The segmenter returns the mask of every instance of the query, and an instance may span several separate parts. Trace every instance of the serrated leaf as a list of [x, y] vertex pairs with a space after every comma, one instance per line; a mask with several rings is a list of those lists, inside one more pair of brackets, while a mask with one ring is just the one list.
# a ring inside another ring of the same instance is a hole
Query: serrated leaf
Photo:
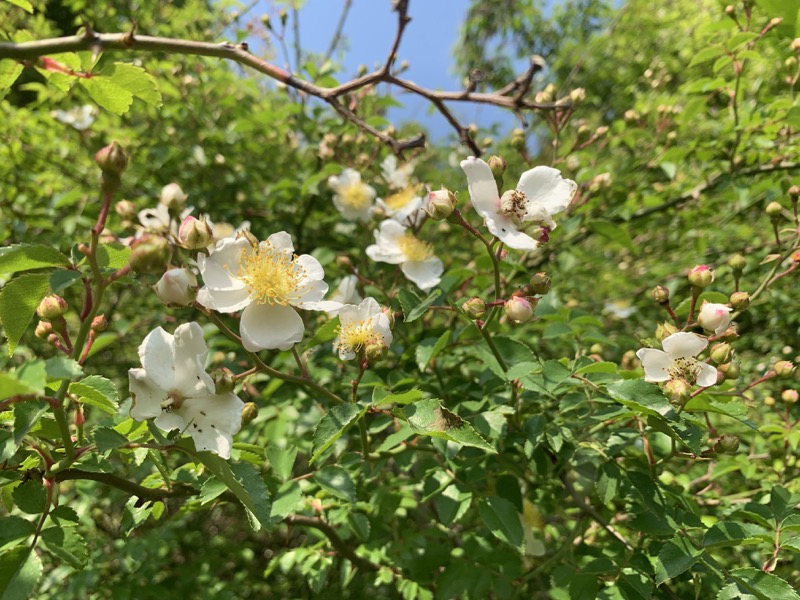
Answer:
[[108, 427], [98, 426], [93, 431], [93, 438], [99, 452], [103, 453], [109, 450], [123, 446], [129, 442], [127, 438], [116, 431]]
[[242, 504], [246, 510], [251, 527], [255, 532], [270, 524], [270, 503], [267, 489], [261, 476], [254, 466], [247, 463], [241, 463], [230, 465], [226, 460], [211, 452], [199, 452], [197, 456], [200, 460], [219, 480], [223, 482]]
[[729, 521], [723, 521], [717, 523], [707, 530], [703, 539], [703, 545], [707, 547], [718, 546], [731, 546], [743, 544], [756, 543], [760, 541], [759, 536], [770, 535], [770, 531], [765, 528], [755, 524]]
[[10, 458], [21, 444], [24, 438], [40, 419], [48, 410], [49, 406], [46, 402], [42, 401], [29, 400], [29, 401], [18, 403], [14, 406], [14, 423], [13, 434], [9, 442], [0, 453], [0, 463]]
[[101, 75], [109, 78], [110, 82], [129, 92], [134, 96], [155, 107], [161, 107], [162, 101], [155, 78], [141, 67], [128, 63], [116, 62], [103, 68]]
[[5, 516], [0, 518], [0, 547], [10, 542], [26, 538], [34, 533], [35, 527], [33, 523], [23, 518], [16, 516]]
[[800, 600], [800, 596], [796, 592], [789, 583], [777, 576], [755, 568], [749, 567], [744, 567], [731, 570], [730, 577], [737, 586], [740, 591], [756, 595], [761, 600]]
[[318, 471], [314, 476], [314, 480], [325, 490], [331, 494], [342, 499], [352, 502], [356, 502], [356, 487], [350, 475], [344, 468], [337, 466], [326, 466]]
[[45, 510], [47, 499], [47, 494], [41, 481], [29, 480], [22, 483], [14, 488], [12, 495], [15, 504], [19, 510], [28, 514], [40, 514]]
[[415, 350], [415, 356], [418, 367], [420, 371], [424, 371], [428, 365], [441, 351], [448, 344], [453, 330], [447, 330], [437, 338], [427, 338], [421, 341], [417, 346]]
[[11, 356], [20, 339], [28, 327], [38, 305], [47, 293], [49, 288], [49, 273], [31, 273], [16, 277], [7, 283], [0, 291], [0, 319], [8, 344], [9, 356]]
[[660, 585], [664, 582], [684, 572], [689, 569], [699, 560], [703, 553], [703, 549], [698, 549], [682, 535], [677, 535], [663, 546], [656, 559], [654, 564], [656, 579], [656, 585]]
[[302, 498], [302, 491], [297, 481], [287, 481], [279, 488], [272, 501], [271, 516], [273, 522], [278, 522], [282, 520], [287, 516], [295, 511]]
[[620, 380], [607, 385], [608, 394], [615, 400], [634, 411], [636, 414], [661, 418], [674, 415], [674, 411], [658, 386], [640, 379]]
[[353, 403], [336, 405], [332, 407], [327, 414], [322, 417], [317, 426], [314, 433], [314, 442], [312, 455], [309, 460], [309, 464], [313, 464], [319, 457], [324, 452], [337, 440], [341, 437], [347, 427], [365, 413], [366, 408]]
[[26, 546], [18, 546], [0, 555], [0, 600], [27, 600], [33, 596], [42, 573], [42, 565], [38, 555]]
[[394, 414], [399, 418], [407, 422], [415, 433], [456, 442], [465, 445], [479, 448], [492, 453], [497, 452], [471, 425], [455, 414], [443, 407], [438, 399], [430, 398], [395, 410]]
[[4, 400], [13, 396], [31, 394], [37, 394], [41, 391], [28, 382], [19, 379], [16, 373], [4, 373], [0, 372], [0, 400]]
[[49, 282], [52, 293], [57, 294], [59, 293], [68, 287], [81, 280], [82, 275], [79, 271], [64, 269], [57, 269], [50, 274]]
[[457, 484], [452, 484], [445, 488], [440, 495], [435, 496], [433, 502], [440, 520], [444, 525], [449, 526], [463, 517], [469, 509], [473, 495], [471, 492], [459, 488]]
[[118, 393], [113, 383], [109, 380], [101, 376], [94, 375], [85, 378], [78, 382], [74, 382], [69, 385], [68, 393], [77, 396], [80, 401], [98, 408], [110, 414], [115, 415], [118, 409]]
[[725, 48], [720, 45], [719, 46], [715, 45], [704, 48], [698, 51], [693, 57], [688, 66], [692, 67], [699, 64], [713, 60], [720, 56], [725, 54]]
[[337, 336], [337, 331], [340, 324], [338, 317], [328, 321], [319, 328], [317, 330], [313, 336], [305, 343], [305, 348], [311, 348], [318, 345], [333, 341]]
[[438, 299], [443, 295], [443, 291], [440, 289], [436, 289], [429, 294], [426, 298], [409, 312], [405, 313], [404, 322], [409, 323], [414, 321], [423, 316], [429, 307]]
[[101, 268], [118, 269], [125, 267], [128, 263], [131, 251], [129, 247], [122, 244], [114, 242], [115, 243], [103, 244], [98, 246], [96, 256], [98, 263]]
[[117, 85], [105, 77], [99, 76], [88, 78], [82, 78], [78, 81], [85, 89], [91, 98], [100, 106], [118, 115], [122, 115], [128, 111], [133, 101], [133, 94], [129, 91]]
[[402, 392], [392, 394], [386, 392], [385, 388], [377, 387], [373, 391], [372, 404], [378, 406], [392, 404], [407, 404], [418, 401], [424, 398], [425, 394], [424, 392], [416, 388]]
[[295, 446], [288, 448], [280, 448], [273, 446], [266, 448], [266, 455], [273, 473], [282, 481], [285, 481], [291, 477], [294, 464], [299, 449]]
[[53, 357], [45, 361], [45, 367], [48, 380], [70, 380], [79, 377], [83, 374], [83, 370], [79, 363], [71, 358], [63, 357]]
[[82, 536], [76, 532], [76, 527], [51, 527], [42, 531], [41, 538], [45, 548], [52, 554], [65, 562], [75, 569], [81, 569], [86, 566], [88, 559], [88, 548], [86, 543]]
[[481, 500], [478, 506], [480, 516], [482, 520], [494, 536], [512, 546], [521, 554], [524, 550], [524, 533], [519, 513], [513, 503], [501, 497], [489, 497]]
[[595, 488], [600, 499], [603, 504], [607, 504], [617, 495], [623, 476], [622, 470], [614, 463], [603, 463], [600, 467], [595, 484]]
[[22, 64], [14, 60], [6, 59], [0, 61], [0, 99], [3, 98], [22, 72], [24, 68]]
[[69, 258], [56, 249], [49, 246], [38, 244], [14, 244], [0, 249], [0, 274], [12, 274], [17, 272], [52, 267], [70, 265]]

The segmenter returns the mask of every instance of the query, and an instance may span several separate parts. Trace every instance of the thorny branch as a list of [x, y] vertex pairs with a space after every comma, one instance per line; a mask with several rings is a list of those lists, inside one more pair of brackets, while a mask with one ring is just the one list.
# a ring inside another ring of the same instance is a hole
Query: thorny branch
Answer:
[[466, 126], [460, 123], [447, 106], [446, 102], [464, 102], [489, 104], [512, 110], [524, 125], [528, 124], [522, 113], [528, 111], [556, 109], [556, 103], [538, 103], [527, 98], [534, 75], [544, 67], [544, 61], [538, 57], [533, 57], [529, 69], [514, 81], [493, 92], [475, 93], [473, 84], [461, 91], [435, 91], [396, 76], [392, 71], [406, 27], [411, 20], [408, 14], [409, 0], [399, 0], [395, 4], [398, 20], [396, 34], [387, 58], [381, 67], [374, 71], [334, 87], [322, 87], [300, 78], [249, 52], [247, 44], [215, 43], [135, 34], [133, 30], [126, 33], [97, 33], [88, 28], [80, 35], [24, 42], [0, 42], [0, 59], [13, 59], [24, 62], [28, 66], [39, 66], [42, 58], [52, 54], [81, 51], [128, 51], [157, 52], [214, 57], [232, 61], [254, 70], [298, 91], [326, 102], [344, 118], [390, 147], [400, 157], [404, 151], [425, 146], [424, 133], [405, 139], [396, 139], [369, 125], [348, 107], [343, 97], [357, 90], [385, 83], [402, 88], [431, 102], [458, 134], [461, 141], [476, 156], [483, 154]]

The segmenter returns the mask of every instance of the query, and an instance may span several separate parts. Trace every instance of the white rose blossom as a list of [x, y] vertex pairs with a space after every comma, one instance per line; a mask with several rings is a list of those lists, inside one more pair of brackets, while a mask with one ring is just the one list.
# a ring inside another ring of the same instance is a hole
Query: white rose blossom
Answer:
[[153, 288], [159, 299], [166, 304], [182, 306], [188, 306], [193, 302], [196, 296], [198, 285], [196, 277], [190, 270], [183, 268], [175, 268], [166, 271], [157, 284]]
[[328, 185], [334, 190], [333, 203], [345, 219], [352, 220], [368, 221], [376, 194], [375, 189], [362, 182], [360, 173], [347, 167], [340, 176], [329, 176]]
[[698, 322], [706, 331], [713, 331], [715, 335], [720, 335], [727, 329], [731, 321], [730, 313], [732, 308], [723, 304], [704, 302], [701, 307], [698, 317]]
[[[329, 301], [340, 303], [343, 305], [354, 304], [360, 303], [362, 299], [356, 288], [358, 280], [357, 275], [347, 275], [341, 279], [340, 283], [331, 295]], [[338, 309], [326, 312], [330, 317], [338, 313]]]
[[396, 155], [390, 154], [381, 162], [381, 169], [384, 179], [389, 187], [393, 189], [403, 189], [409, 186], [410, 181], [410, 177], [414, 169], [414, 162], [410, 161], [398, 166], [398, 161]]
[[712, 366], [694, 358], [708, 346], [708, 340], [696, 334], [687, 332], [677, 332], [665, 338], [662, 342], [663, 351], [651, 348], [640, 348], [636, 354], [642, 363], [645, 374], [645, 381], [652, 382], [664, 382], [675, 379], [683, 379], [692, 385], [696, 384], [702, 387], [707, 387], [717, 384], [717, 370]]
[[177, 221], [171, 218], [168, 206], [159, 202], [155, 208], [149, 208], [139, 211], [138, 216], [139, 223], [146, 229], [158, 233], [170, 233], [177, 235], [179, 224], [183, 222], [193, 211], [195, 207], [187, 207], [180, 212]]
[[82, 132], [89, 129], [94, 122], [96, 117], [97, 111], [96, 107], [89, 105], [84, 105], [80, 107], [73, 108], [67, 111], [59, 110], [54, 110], [51, 114], [54, 118], [60, 122], [71, 126], [75, 129]]
[[404, 224], [415, 223], [418, 217], [422, 212], [423, 198], [418, 194], [414, 186], [409, 186], [404, 189], [384, 199], [377, 198], [375, 208], [382, 209], [386, 216], [400, 223]]
[[337, 331], [338, 335], [332, 347], [342, 360], [349, 360], [354, 358], [370, 344], [382, 344], [388, 347], [393, 339], [388, 316], [382, 311], [381, 307], [374, 298], [367, 297], [358, 306], [352, 305], [346, 305], [339, 310], [340, 325]]
[[367, 247], [366, 253], [372, 260], [394, 264], [399, 264], [404, 275], [422, 290], [428, 290], [439, 283], [444, 269], [441, 260], [434, 255], [432, 245], [418, 239], [401, 224], [391, 219], [383, 221], [374, 233], [376, 243]]
[[321, 264], [309, 255], [295, 255], [291, 238], [287, 232], [278, 232], [255, 246], [244, 236], [224, 238], [218, 242], [209, 256], [199, 255], [197, 261], [204, 285], [198, 292], [197, 302], [209, 309], [224, 313], [241, 311], [240, 332], [244, 348], [249, 351], [268, 349], [288, 350], [303, 337], [305, 324], [295, 308], [319, 311], [335, 310], [341, 307], [340, 303], [322, 300], [328, 289]]
[[209, 450], [226, 459], [230, 457], [233, 437], [241, 428], [241, 413], [244, 403], [232, 392], [217, 394], [213, 380], [203, 369], [208, 350], [199, 324], [192, 322], [177, 327], [173, 336], [159, 327], [149, 332], [138, 349], [142, 367], [128, 370], [132, 402], [130, 416], [139, 421], [153, 418], [156, 426], [165, 431], [176, 429], [187, 433], [193, 438], [197, 451]]
[[483, 217], [489, 231], [511, 249], [532, 250], [538, 246], [538, 242], [520, 229], [528, 223], [540, 223], [551, 229], [555, 228], [557, 223], [551, 217], [567, 208], [576, 191], [578, 185], [570, 180], [562, 178], [559, 170], [544, 166], [538, 166], [523, 173], [515, 190], [506, 191], [501, 197], [489, 165], [484, 161], [472, 156], [460, 163], [467, 177], [470, 196], [474, 208]]

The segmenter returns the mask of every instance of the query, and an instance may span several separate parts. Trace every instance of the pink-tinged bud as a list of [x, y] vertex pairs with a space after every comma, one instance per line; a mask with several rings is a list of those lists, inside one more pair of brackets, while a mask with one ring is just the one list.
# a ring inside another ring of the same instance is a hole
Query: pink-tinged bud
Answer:
[[507, 300], [504, 307], [506, 314], [511, 321], [519, 324], [527, 322], [533, 317], [533, 313], [535, 308], [535, 304], [531, 303], [528, 298], [517, 296], [513, 296]]
[[704, 288], [713, 283], [715, 277], [713, 271], [706, 265], [697, 265], [689, 273], [688, 278], [690, 283], [694, 286], [700, 288]]
[[739, 378], [740, 372], [740, 368], [737, 362], [730, 362], [729, 363], [723, 364], [717, 366], [717, 371], [723, 374], [724, 379], [729, 380], [735, 380]]
[[180, 186], [176, 183], [170, 183], [163, 187], [160, 196], [160, 203], [166, 205], [171, 212], [177, 213], [185, 208], [188, 195], [184, 193]]
[[730, 344], [723, 342], [721, 343], [713, 344], [709, 354], [712, 360], [719, 365], [730, 362], [733, 354], [733, 350]]
[[390, 328], [393, 328], [395, 324], [395, 314], [393, 310], [389, 307], [381, 306], [381, 312], [386, 315], [389, 322]]
[[176, 268], [167, 271], [153, 288], [156, 294], [161, 301], [168, 305], [187, 306], [193, 303], [197, 294], [198, 284], [195, 275], [187, 269], [183, 268]]
[[741, 254], [737, 253], [730, 257], [727, 262], [728, 266], [736, 273], [741, 273], [746, 266], [746, 258]]
[[552, 289], [552, 281], [550, 276], [544, 272], [537, 272], [531, 278], [528, 287], [531, 294], [540, 295], [540, 296], [545, 295]]
[[122, 218], [126, 220], [132, 220], [136, 218], [138, 212], [135, 204], [128, 200], [121, 200], [115, 204], [114, 208], [116, 213]]
[[673, 324], [668, 322], [663, 322], [657, 326], [655, 334], [657, 340], [660, 342], [679, 331], [677, 327]]
[[674, 404], [681, 406], [686, 403], [689, 398], [691, 390], [691, 386], [684, 379], [672, 379], [667, 382], [664, 387], [664, 395]]
[[234, 391], [236, 383], [235, 374], [229, 369], [225, 367], [219, 367], [212, 370], [209, 374], [215, 385], [215, 390], [216, 394], [226, 394]]
[[653, 300], [657, 303], [661, 305], [668, 304], [670, 297], [670, 293], [668, 289], [664, 286], [658, 284], [651, 292], [651, 296]]
[[118, 142], [114, 141], [109, 145], [104, 147], [95, 154], [95, 161], [104, 173], [105, 172], [120, 175], [127, 169], [128, 159]]
[[487, 165], [488, 164], [495, 178], [502, 177], [507, 167], [506, 161], [501, 157], [497, 155], [491, 155], [487, 161]]
[[800, 398], [800, 394], [797, 390], [791, 389], [787, 389], [782, 392], [781, 397], [782, 400], [787, 403], [790, 404], [796, 403]]
[[35, 329], [35, 336], [41, 339], [48, 339], [49, 335], [53, 334], [53, 327], [51, 323], [47, 321], [40, 321], [37, 325]]
[[91, 328], [94, 332], [98, 333], [102, 332], [106, 330], [108, 326], [108, 322], [105, 316], [102, 314], [97, 316], [93, 319], [91, 324]]
[[256, 404], [252, 402], [248, 402], [244, 404], [241, 413], [241, 423], [243, 427], [253, 421], [257, 417], [259, 412], [258, 408]]
[[778, 377], [786, 379], [792, 377], [795, 371], [795, 367], [793, 363], [789, 361], [778, 361], [774, 366], [774, 370]]
[[487, 310], [485, 301], [477, 297], [472, 297], [464, 302], [461, 307], [467, 315], [474, 319], [480, 318], [484, 316]]
[[734, 292], [730, 297], [730, 302], [733, 308], [738, 311], [742, 311], [747, 309], [750, 304], [750, 297], [749, 293], [745, 292]]
[[162, 237], [151, 235], [147, 235], [135, 241], [132, 246], [129, 261], [131, 268], [138, 273], [163, 272], [169, 258], [170, 252], [169, 243]]
[[191, 216], [187, 216], [182, 223], [178, 232], [178, 240], [181, 246], [190, 250], [199, 250], [207, 248], [213, 240], [213, 233], [211, 228], [205, 218], [197, 219]]
[[65, 315], [68, 309], [68, 304], [64, 299], [56, 295], [51, 295], [43, 298], [36, 309], [36, 313], [40, 319], [47, 321], [57, 320]]
[[740, 444], [740, 440], [736, 435], [726, 434], [721, 436], [714, 446], [714, 452], [722, 454], [733, 454], [737, 452]]
[[457, 198], [451, 191], [443, 187], [442, 189], [429, 192], [428, 197], [427, 205], [424, 210], [433, 220], [443, 220], [448, 218], [453, 212], [457, 203]]
[[381, 340], [373, 340], [366, 345], [364, 351], [364, 356], [369, 364], [373, 364], [384, 359], [388, 353], [388, 346]]
[[698, 317], [698, 322], [706, 331], [713, 331], [716, 335], [720, 335], [727, 329], [730, 324], [730, 313], [732, 309], [726, 305], [706, 302], [704, 301], [701, 307]]

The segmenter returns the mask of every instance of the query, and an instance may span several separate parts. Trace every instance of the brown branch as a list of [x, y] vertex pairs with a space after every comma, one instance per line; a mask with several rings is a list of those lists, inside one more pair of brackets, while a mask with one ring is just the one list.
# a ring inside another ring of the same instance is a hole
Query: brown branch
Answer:
[[354, 565], [367, 571], [376, 571], [380, 569], [380, 566], [368, 560], [357, 555], [351, 547], [342, 539], [331, 525], [321, 519], [297, 515], [290, 515], [284, 520], [287, 524], [317, 529], [326, 536], [336, 551]]
[[66, 469], [56, 473], [54, 479], [58, 482], [73, 480], [92, 480], [121, 490], [142, 500], [155, 501], [171, 497], [188, 497], [193, 495], [197, 492], [189, 486], [175, 486], [170, 489], [148, 488], [109, 473], [91, 472], [78, 469]]
[[334, 33], [332, 37], [328, 48], [324, 55], [323, 63], [331, 58], [342, 35], [344, 26], [350, 9], [352, 5], [352, 0], [345, 0], [344, 3], [341, 14]]

